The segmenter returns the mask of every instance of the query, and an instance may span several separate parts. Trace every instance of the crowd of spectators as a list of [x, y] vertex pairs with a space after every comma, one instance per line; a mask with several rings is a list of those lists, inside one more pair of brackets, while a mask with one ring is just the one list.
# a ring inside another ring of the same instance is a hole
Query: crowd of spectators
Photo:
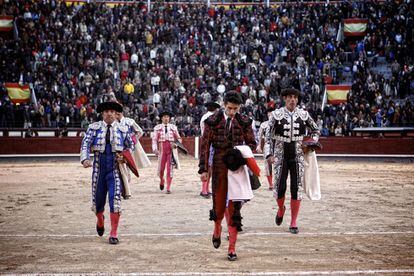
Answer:
[[[206, 111], [204, 104], [209, 101], [220, 101], [226, 92], [235, 90], [241, 93], [245, 101], [242, 111], [255, 119], [257, 126], [266, 119], [266, 108], [282, 106], [281, 89], [294, 86], [303, 93], [301, 105], [306, 108], [320, 125], [323, 135], [349, 135], [353, 127], [382, 126], [409, 126], [414, 124], [413, 98], [414, 94], [414, 38], [414, 11], [412, 1], [386, 1], [382, 3], [364, 1], [314, 5], [304, 3], [284, 4], [272, 9], [257, 5], [241, 8], [208, 7], [203, 5], [155, 5], [149, 13], [145, 4], [108, 7], [103, 4], [67, 5], [62, 1], [5, 0], [0, 14], [14, 15], [17, 29], [13, 34], [0, 34], [0, 127], [86, 127], [97, 119], [96, 107], [102, 101], [115, 98], [123, 104], [127, 116], [133, 118], [148, 132], [158, 121], [158, 114], [167, 108], [175, 114], [174, 120], [184, 136], [199, 135], [199, 119]], [[38, 102], [17, 105], [10, 102], [4, 86], [5, 82], [31, 83]], [[352, 82], [347, 104], [321, 106], [325, 83], [338, 84]], [[364, 37], [342, 39], [337, 33], [343, 18], [368, 18], [367, 33]], [[387, 76], [375, 71], [379, 60], [385, 60], [385, 66], [391, 68], [391, 74]]]

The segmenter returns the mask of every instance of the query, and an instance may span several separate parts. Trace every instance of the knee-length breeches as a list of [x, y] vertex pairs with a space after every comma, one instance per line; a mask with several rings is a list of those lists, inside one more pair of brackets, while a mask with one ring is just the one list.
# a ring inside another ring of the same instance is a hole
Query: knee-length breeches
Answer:
[[92, 181], [92, 210], [96, 213], [104, 211], [107, 197], [109, 202], [110, 212], [121, 213], [121, 207], [122, 182], [117, 165], [115, 154], [111, 152], [111, 146], [107, 145], [104, 153], [95, 153], [93, 178]]

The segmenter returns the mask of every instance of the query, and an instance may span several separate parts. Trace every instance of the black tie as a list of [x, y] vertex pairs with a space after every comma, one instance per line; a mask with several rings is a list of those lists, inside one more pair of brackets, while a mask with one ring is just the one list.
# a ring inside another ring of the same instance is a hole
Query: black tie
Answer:
[[168, 132], [167, 125], [165, 125], [165, 133], [167, 133]]
[[105, 140], [106, 138], [106, 144], [109, 144], [110, 142], [110, 131], [111, 125], [107, 125], [107, 130]]
[[231, 138], [230, 127], [231, 122], [231, 118], [229, 117], [228, 116], [226, 123], [226, 133], [228, 138]]

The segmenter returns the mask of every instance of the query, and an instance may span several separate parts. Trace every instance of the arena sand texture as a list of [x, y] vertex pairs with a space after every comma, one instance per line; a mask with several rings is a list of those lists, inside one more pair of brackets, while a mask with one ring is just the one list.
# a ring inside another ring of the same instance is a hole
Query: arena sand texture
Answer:
[[236, 262], [227, 262], [226, 255], [228, 242], [225, 238], [226, 227], [223, 227], [222, 246], [217, 251], [211, 244], [212, 223], [207, 219], [212, 200], [199, 197], [200, 185], [196, 160], [188, 157], [182, 159], [183, 170], [176, 171], [171, 195], [159, 191], [155, 167], [157, 162], [152, 159], [152, 167], [140, 170], [140, 178], [134, 180], [132, 198], [122, 202], [124, 210], [121, 219], [119, 232], [121, 244], [114, 246], [107, 243], [110, 224], [106, 221], [106, 234], [99, 238], [95, 231], [95, 216], [90, 210], [90, 189], [91, 169], [83, 169], [78, 161], [0, 162], [0, 273], [146, 273], [150, 275], [161, 273], [188, 275], [238, 275], [259, 273], [263, 275], [280, 274], [309, 275], [312, 271], [316, 274], [414, 274], [414, 167], [411, 163], [343, 161], [339, 160], [320, 161], [322, 196], [320, 202], [304, 199], [299, 217], [300, 234], [294, 236], [288, 232], [290, 209], [287, 204], [287, 216], [279, 228], [274, 223], [276, 205], [263, 175], [261, 188], [255, 192], [255, 198], [242, 208], [244, 230], [239, 236], [237, 251], [239, 258]]

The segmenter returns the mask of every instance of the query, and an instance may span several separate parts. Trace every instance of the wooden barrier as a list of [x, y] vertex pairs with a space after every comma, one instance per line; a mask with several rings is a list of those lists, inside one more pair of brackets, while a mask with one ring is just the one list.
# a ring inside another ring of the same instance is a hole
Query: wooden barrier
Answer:
[[[322, 150], [317, 153], [326, 154], [377, 154], [379, 155], [388, 154], [414, 155], [414, 138], [409, 137], [403, 138], [379, 138], [357, 137], [330, 137], [326, 138], [322, 137], [320, 141], [323, 146]], [[59, 138], [55, 137], [45, 138], [34, 137], [30, 138], [12, 137], [0, 137], [0, 154], [63, 154], [67, 153], [72, 154], [80, 153], [81, 138], [77, 137], [67, 137]], [[183, 144], [188, 150], [190, 155], [194, 155], [195, 151], [195, 137], [183, 137]], [[151, 138], [143, 136], [140, 140], [144, 150], [148, 153], [152, 153]]]

